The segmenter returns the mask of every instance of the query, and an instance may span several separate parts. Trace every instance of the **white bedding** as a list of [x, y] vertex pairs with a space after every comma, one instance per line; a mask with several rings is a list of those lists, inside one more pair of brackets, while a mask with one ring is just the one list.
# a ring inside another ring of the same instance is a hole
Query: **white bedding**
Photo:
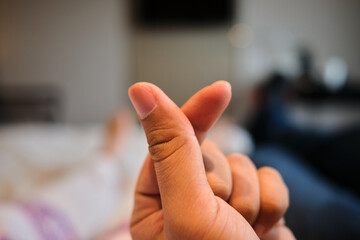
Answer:
[[[117, 156], [107, 156], [102, 150], [104, 127], [98, 124], [85, 126], [47, 125], [27, 125], [4, 127], [0, 129], [0, 197], [8, 202], [23, 200], [30, 201], [34, 200], [49, 203], [67, 214], [75, 225], [80, 225], [74, 222], [80, 222], [81, 236], [86, 239], [129, 219], [132, 206], [132, 193], [140, 167], [147, 151], [145, 136], [136, 124], [127, 129], [126, 140], [119, 149]], [[106, 204], [106, 209], [96, 209]], [[102, 195], [97, 198], [91, 194]], [[88, 210], [87, 217], [82, 216]], [[116, 199], [116, 202], [107, 200], [109, 199]], [[89, 193], [89, 191], [96, 191], [96, 193]], [[104, 212], [106, 216], [100, 217]]]
[[[133, 190], [143, 161], [147, 153], [147, 147], [146, 140], [141, 128], [135, 123], [127, 129], [126, 139], [120, 147], [117, 156], [106, 156], [101, 149], [104, 133], [104, 126], [100, 124], [81, 126], [53, 125], [27, 125], [4, 127], [0, 128], [0, 196], [4, 204], [4, 198], [9, 202], [16, 200], [35, 200], [48, 203], [65, 213], [80, 234], [83, 239], [93, 238], [108, 230], [127, 222], [130, 218], [133, 201]], [[210, 136], [226, 153], [236, 152], [249, 153], [254, 146], [248, 133], [227, 121], [221, 121]], [[0, 225], [1, 223], [1, 208], [0, 210]], [[124, 239], [129, 237], [124, 235]]]

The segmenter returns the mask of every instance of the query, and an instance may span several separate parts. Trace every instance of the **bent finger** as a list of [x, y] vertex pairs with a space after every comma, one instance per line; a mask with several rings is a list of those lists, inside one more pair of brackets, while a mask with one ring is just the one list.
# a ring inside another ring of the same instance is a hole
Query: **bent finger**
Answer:
[[259, 181], [257, 173], [257, 169], [250, 159], [244, 155], [238, 154], [234, 154], [227, 157], [231, 168], [233, 183], [233, 188], [229, 203], [235, 209], [252, 225], [255, 221], [258, 215], [260, 207], [260, 190]]
[[289, 196], [288, 189], [283, 180], [279, 172], [271, 167], [263, 167], [258, 170], [258, 174], [260, 186], [260, 210], [259, 215], [253, 227], [256, 232], [260, 237], [267, 233], [284, 215], [289, 205]]
[[232, 179], [230, 166], [224, 154], [220, 151], [216, 145], [208, 141], [204, 141], [201, 147], [203, 158], [206, 174], [207, 180], [212, 190], [215, 195], [221, 198], [225, 201], [228, 201], [232, 190]]
[[221, 115], [229, 104], [231, 97], [231, 88], [229, 83], [225, 81], [218, 81], [202, 89], [195, 94], [183, 105], [181, 109], [191, 123], [194, 129], [196, 136], [201, 144], [203, 140], [204, 140], [207, 134], [209, 129], [213, 126], [216, 121]]

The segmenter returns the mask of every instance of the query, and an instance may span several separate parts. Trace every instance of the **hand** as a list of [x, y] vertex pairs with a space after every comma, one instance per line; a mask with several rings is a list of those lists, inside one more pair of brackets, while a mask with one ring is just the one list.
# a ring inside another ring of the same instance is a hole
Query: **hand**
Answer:
[[[205, 167], [208, 182], [215, 195], [220, 197], [227, 202], [240, 213], [255, 230], [256, 233], [264, 240], [284, 240], [295, 239], [291, 231], [285, 225], [284, 219], [282, 218], [288, 206], [288, 190], [280, 175], [275, 169], [268, 167], [257, 169], [249, 158], [240, 154], [232, 154], [226, 158], [220, 150], [212, 142], [204, 141], [201, 146]], [[229, 184], [226, 174], [229, 168], [233, 184]]]
[[[248, 196], [241, 188], [238, 192], [236, 179], [241, 182], [241, 178], [235, 178], [232, 161], [229, 161], [232, 169], [234, 186], [229, 203], [214, 195], [207, 180], [200, 145], [208, 130], [220, 115], [227, 105], [230, 99], [230, 87], [228, 83], [219, 82], [204, 89], [196, 94], [185, 104], [181, 110], [156, 86], [146, 83], [136, 84], [130, 88], [129, 95], [135, 107], [148, 139], [150, 154], [147, 158], [140, 174], [135, 194], [135, 204], [131, 224], [131, 231], [134, 239], [259, 239], [246, 218], [246, 213], [241, 213], [231, 199], [239, 205], [239, 209], [245, 209], [241, 205]], [[272, 213], [266, 211], [262, 213], [259, 206], [255, 224], [263, 218], [260, 230], [264, 233], [276, 223], [282, 216], [284, 211]], [[286, 206], [287, 189], [282, 185], [281, 177], [277, 180], [266, 182], [264, 186], [275, 186], [279, 193], [269, 197], [274, 200], [275, 206]], [[260, 192], [260, 205], [263, 206], [263, 189], [258, 186], [255, 190], [249, 191]], [[241, 166], [236, 163], [234, 168]], [[260, 176], [258, 181], [262, 182]], [[272, 209], [271, 204], [268, 209]]]

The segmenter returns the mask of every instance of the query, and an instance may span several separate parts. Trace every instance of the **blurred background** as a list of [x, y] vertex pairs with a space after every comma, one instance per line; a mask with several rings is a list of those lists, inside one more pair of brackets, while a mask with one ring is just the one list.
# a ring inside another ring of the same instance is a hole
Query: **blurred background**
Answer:
[[[334, 0], [302, 1], [245, 1], [227, 0], [220, 3], [199, 1], [195, 3], [188, 1], [169, 3], [165, 1], [45, 1], [11, 1], [1, 0], [0, 37], [0, 80], [3, 98], [12, 98], [17, 90], [12, 87], [25, 88], [30, 101], [34, 98], [48, 97], [51, 104], [58, 107], [55, 118], [67, 122], [89, 122], [100, 121], [119, 105], [127, 103], [127, 86], [138, 81], [148, 81], [158, 84], [180, 105], [197, 90], [205, 85], [223, 78], [231, 82], [239, 98], [246, 99], [250, 89], [274, 71], [279, 71], [294, 81], [301, 75], [301, 64], [298, 53], [305, 48], [312, 57], [310, 67], [312, 77], [320, 84], [330, 84], [327, 88], [340, 88], [346, 83], [352, 88], [358, 88], [360, 71], [358, 15], [359, 3], [349, 0], [339, 2]], [[335, 71], [335, 75], [345, 74], [339, 82], [331, 84], [331, 77], [325, 78], [325, 71], [329, 75]], [[17, 109], [25, 114], [30, 109]], [[245, 108], [242, 105], [236, 109], [240, 112]], [[11, 108], [4, 103], [2, 109]], [[42, 92], [46, 92], [46, 96], [39, 96]], [[42, 87], [51, 88], [42, 91]]]
[[[17, 191], [27, 180], [18, 181], [14, 176], [31, 168], [33, 172], [26, 179], [70, 166], [78, 162], [85, 162], [94, 149], [99, 149], [107, 138], [105, 122], [120, 108], [131, 106], [127, 96], [127, 88], [135, 82], [146, 81], [158, 85], [180, 106], [199, 89], [218, 80], [228, 80], [233, 86], [233, 98], [226, 113], [227, 118], [213, 134], [225, 152], [238, 151], [251, 155], [258, 166], [271, 165], [280, 171], [289, 187], [292, 200], [288, 215], [288, 222], [298, 239], [345, 239], [359, 238], [360, 192], [357, 177], [360, 166], [360, 2], [355, 0], [266, 0], [181, 1], [151, 0], [32, 0], [0, 0], [0, 170], [3, 199], [18, 199], [30, 196], [29, 189]], [[85, 238], [97, 236], [106, 228], [94, 232], [81, 230]], [[145, 153], [123, 157], [140, 157], [140, 163], [132, 168], [135, 177]], [[133, 131], [135, 150], [139, 139], [144, 143], [143, 134]], [[125, 118], [129, 119], [131, 114], [123, 111]], [[116, 225], [114, 220], [110, 228]]]

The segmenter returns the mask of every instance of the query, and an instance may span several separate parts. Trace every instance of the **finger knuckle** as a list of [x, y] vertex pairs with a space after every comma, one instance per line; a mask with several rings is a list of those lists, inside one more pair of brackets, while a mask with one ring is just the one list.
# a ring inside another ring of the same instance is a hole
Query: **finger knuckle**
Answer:
[[265, 211], [270, 212], [274, 212], [285, 213], [289, 206], [289, 192], [287, 187], [282, 178], [280, 173], [276, 169], [269, 167], [263, 167], [259, 170], [259, 174], [262, 175], [263, 183], [266, 179], [266, 183], [262, 185], [269, 188], [264, 190], [263, 189], [262, 203], [262, 207]]
[[268, 196], [262, 202], [261, 207], [263, 212], [266, 213], [270, 215], [283, 215], [286, 211], [289, 205], [289, 203], [287, 199], [285, 198], [280, 198], [276, 196]]
[[161, 161], [167, 158], [172, 155], [184, 146], [190, 140], [190, 136], [176, 129], [172, 128], [158, 128], [152, 130], [148, 135], [149, 152], [152, 157], [153, 161]]
[[248, 221], [250, 222], [254, 222], [259, 211], [259, 203], [257, 203], [251, 199], [241, 199], [240, 201], [236, 201], [236, 202], [232, 204], [235, 209]]
[[210, 186], [213, 191], [214, 194], [219, 197], [225, 200], [226, 201], [228, 200], [231, 194], [231, 186], [230, 186], [223, 181], [209, 179], [208, 177], [208, 181]]

